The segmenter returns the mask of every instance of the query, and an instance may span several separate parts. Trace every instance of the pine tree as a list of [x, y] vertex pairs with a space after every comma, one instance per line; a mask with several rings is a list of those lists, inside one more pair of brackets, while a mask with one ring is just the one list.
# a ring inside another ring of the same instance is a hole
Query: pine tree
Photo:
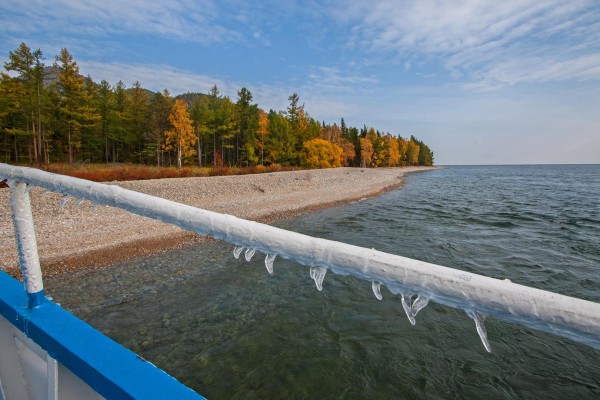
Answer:
[[112, 93], [112, 89], [110, 85], [106, 80], [102, 80], [98, 87], [97, 101], [99, 117], [100, 117], [100, 133], [104, 141], [104, 159], [107, 164], [109, 161], [109, 122], [113, 104]]
[[251, 104], [253, 97], [251, 92], [244, 87], [238, 93], [238, 98], [235, 109], [237, 124], [239, 132], [236, 139], [236, 159], [238, 166], [253, 164], [257, 163], [255, 137], [258, 126], [258, 106], [255, 104]]
[[127, 92], [129, 100], [128, 117], [129, 126], [128, 132], [129, 142], [132, 146], [134, 150], [130, 153], [137, 153], [139, 162], [140, 160], [141, 163], [144, 150], [144, 134], [146, 130], [146, 126], [148, 119], [147, 113], [149, 100], [148, 95], [142, 87], [140, 82], [137, 80]]
[[18, 92], [13, 94], [23, 97], [20, 103], [25, 117], [23, 130], [32, 141], [33, 160], [36, 165], [42, 160], [42, 142], [43, 142], [41, 125], [42, 111], [41, 106], [42, 102], [41, 98], [43, 90], [43, 82], [44, 76], [42, 58], [43, 60], [43, 52], [39, 49], [32, 52], [28, 45], [23, 41], [16, 50], [9, 52], [9, 61], [4, 63], [4, 68], [8, 71], [14, 71], [20, 75], [14, 80], [18, 85]]
[[196, 136], [197, 154], [197, 166], [202, 167], [203, 148], [207, 147], [202, 145], [206, 141], [206, 137], [210, 131], [209, 124], [211, 117], [209, 106], [210, 98], [206, 96], [194, 99], [191, 110], [191, 117], [193, 122], [194, 130]]
[[155, 156], [156, 158], [156, 164], [158, 168], [164, 163], [162, 159], [162, 144], [164, 137], [162, 133], [168, 130], [170, 125], [169, 120], [169, 114], [173, 104], [173, 100], [168, 90], [166, 88], [161, 92], [154, 93], [150, 102], [149, 109], [149, 127], [144, 137], [146, 144], [145, 143], [146, 154], [148, 158]]
[[57, 77], [56, 86], [59, 102], [58, 106], [59, 112], [66, 126], [69, 163], [73, 163], [75, 159], [75, 153], [81, 145], [81, 128], [97, 120], [98, 116], [92, 108], [88, 106], [90, 100], [84, 89], [84, 79], [79, 73], [79, 67], [67, 49], [63, 48], [60, 54], [56, 56], [56, 60], [53, 66], [53, 70]]

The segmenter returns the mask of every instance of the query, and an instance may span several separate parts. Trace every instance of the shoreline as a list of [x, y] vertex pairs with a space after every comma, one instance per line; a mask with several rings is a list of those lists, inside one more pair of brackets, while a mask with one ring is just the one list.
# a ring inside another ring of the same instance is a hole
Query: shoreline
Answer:
[[[267, 224], [323, 209], [344, 205], [402, 187], [406, 174], [431, 170], [438, 167], [400, 167], [396, 168], [344, 168], [294, 171], [249, 175], [191, 178], [176, 178], [140, 181], [109, 182], [125, 188], [190, 205]], [[94, 269], [107, 267], [119, 261], [146, 256], [213, 239], [183, 230], [177, 227], [106, 206], [96, 207], [87, 201], [79, 207], [72, 198], [62, 209], [59, 205], [61, 195], [54, 193], [43, 194], [40, 188], [31, 188], [32, 209], [42, 270], [45, 276], [56, 275], [79, 269]], [[9, 189], [0, 189], [0, 225], [8, 227], [0, 235], [0, 269], [19, 278], [18, 259], [8, 199]]]

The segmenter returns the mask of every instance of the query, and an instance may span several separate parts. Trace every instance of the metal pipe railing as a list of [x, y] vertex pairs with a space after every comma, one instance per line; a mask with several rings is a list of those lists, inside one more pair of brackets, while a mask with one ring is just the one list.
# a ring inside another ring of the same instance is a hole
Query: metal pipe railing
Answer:
[[[312, 237], [263, 224], [205, 210], [118, 187], [50, 173], [35, 169], [0, 164], [0, 176], [11, 182], [25, 183], [96, 203], [121, 208], [137, 214], [170, 223], [193, 232], [266, 253], [271, 263], [273, 254], [311, 267], [311, 275], [319, 287], [326, 270], [375, 282], [372, 288], [379, 299], [379, 285], [384, 284], [393, 294], [402, 294], [402, 302], [409, 318], [414, 324], [414, 316], [429, 300], [464, 310], [474, 319], [485, 346], [489, 350], [482, 319], [488, 315], [569, 338], [600, 350], [600, 304], [484, 276], [339, 242]], [[405, 295], [417, 293], [420, 297], [412, 303]]]
[[21, 182], [14, 182], [10, 187], [10, 201], [16, 240], [18, 249], [20, 266], [26, 291], [28, 295], [28, 299], [29, 307], [33, 307], [38, 305], [43, 301], [44, 297], [43, 283], [37, 247], [37, 243], [31, 209], [28, 184]]

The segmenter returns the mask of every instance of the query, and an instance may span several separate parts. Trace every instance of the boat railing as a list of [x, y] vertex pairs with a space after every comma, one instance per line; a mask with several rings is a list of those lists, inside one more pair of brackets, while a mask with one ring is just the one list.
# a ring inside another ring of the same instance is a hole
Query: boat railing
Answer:
[[274, 257], [286, 258], [310, 267], [310, 274], [320, 289], [326, 271], [344, 275], [351, 275], [371, 282], [375, 295], [381, 299], [380, 285], [384, 285], [394, 294], [402, 296], [402, 304], [412, 324], [417, 313], [430, 301], [465, 310], [475, 320], [476, 328], [486, 348], [490, 352], [483, 321], [487, 315], [572, 339], [600, 350], [600, 304], [518, 284], [506, 279], [502, 280], [340, 242], [313, 237], [264, 224], [198, 208], [111, 185], [50, 173], [37, 169], [0, 164], [0, 177], [8, 181], [21, 269], [31, 308], [44, 301], [43, 285], [28, 191], [29, 186], [36, 186], [79, 199], [89, 200], [97, 204], [120, 208], [136, 214], [176, 225], [186, 230], [225, 241], [236, 246], [237, 256], [244, 247], [250, 253], [257, 251], [264, 253], [267, 268], [272, 267]]

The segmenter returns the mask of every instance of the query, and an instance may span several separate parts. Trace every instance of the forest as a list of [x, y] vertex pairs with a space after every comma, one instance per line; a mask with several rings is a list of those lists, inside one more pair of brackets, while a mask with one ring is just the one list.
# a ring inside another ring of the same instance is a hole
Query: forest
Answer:
[[167, 89], [157, 92], [146, 90], [138, 80], [127, 87], [122, 81], [112, 84], [104, 80], [99, 83], [80, 74], [78, 65], [66, 47], [57, 55], [52, 65], [46, 65], [41, 49], [33, 50], [24, 42], [17, 49], [10, 51], [0, 81], [0, 162], [41, 166], [51, 163], [130, 163], [163, 167], [191, 165], [206, 167], [296, 166], [306, 168], [324, 168], [345, 166], [364, 167], [386, 167], [410, 165], [433, 165], [433, 153], [427, 145], [413, 136], [405, 138], [365, 126], [361, 128], [347, 126], [343, 118], [338, 125], [317, 121], [308, 114], [297, 93], [289, 95], [289, 106], [284, 110], [263, 110], [254, 102], [252, 93], [244, 87], [239, 90], [235, 99], [222, 95], [216, 85], [207, 93], [188, 93], [172, 96]]

